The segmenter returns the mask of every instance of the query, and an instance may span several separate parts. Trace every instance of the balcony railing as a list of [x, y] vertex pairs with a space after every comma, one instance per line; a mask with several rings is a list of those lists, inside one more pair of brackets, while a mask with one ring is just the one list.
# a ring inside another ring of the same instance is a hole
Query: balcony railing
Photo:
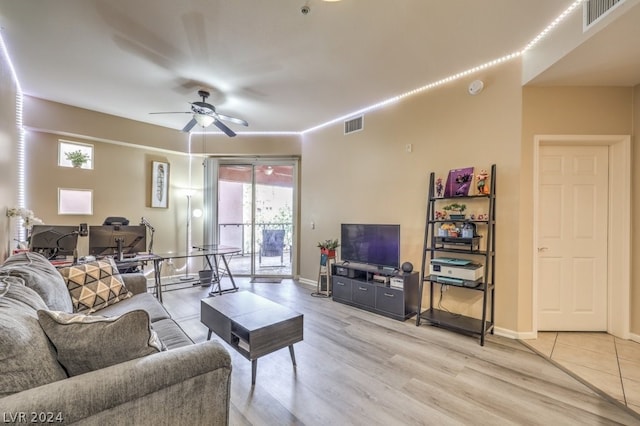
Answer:
[[218, 227], [218, 232], [220, 244], [236, 247], [240, 247], [242, 251], [242, 256], [253, 254], [255, 250], [259, 250], [260, 245], [262, 241], [263, 230], [268, 229], [276, 230], [281, 229], [285, 231], [284, 240], [285, 250], [289, 251], [293, 241], [293, 224], [290, 222], [264, 222], [255, 224], [256, 240], [256, 245], [252, 247], [251, 238], [251, 223], [221, 223]]

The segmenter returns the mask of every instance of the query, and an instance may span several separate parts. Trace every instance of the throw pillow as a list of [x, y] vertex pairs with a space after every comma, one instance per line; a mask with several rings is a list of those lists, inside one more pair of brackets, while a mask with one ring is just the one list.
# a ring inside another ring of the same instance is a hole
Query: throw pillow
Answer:
[[66, 267], [59, 270], [65, 282], [72, 301], [75, 312], [82, 312], [91, 313], [110, 305], [132, 296], [125, 286], [113, 259], [109, 258], [105, 259]]
[[38, 253], [32, 252], [25, 252], [10, 256], [5, 262], [0, 269], [0, 273], [22, 278], [26, 286], [32, 289], [39, 294], [49, 309], [53, 310], [69, 312], [73, 312], [73, 305], [64, 281], [54, 266], [45, 257]]
[[75, 314], [54, 311], [38, 310], [38, 317], [40, 325], [52, 343], [57, 353], [57, 359], [67, 372], [69, 376], [73, 376], [96, 370], [162, 351], [163, 346], [155, 332], [151, 329], [148, 314], [142, 310], [131, 311], [118, 317], [111, 318], [93, 315]]
[[5, 407], [1, 401], [3, 397], [60, 380], [65, 379], [67, 375], [57, 360], [54, 348], [38, 323], [37, 309], [48, 309], [41, 297], [33, 290], [25, 286], [21, 278], [8, 276], [0, 276], [0, 406]]

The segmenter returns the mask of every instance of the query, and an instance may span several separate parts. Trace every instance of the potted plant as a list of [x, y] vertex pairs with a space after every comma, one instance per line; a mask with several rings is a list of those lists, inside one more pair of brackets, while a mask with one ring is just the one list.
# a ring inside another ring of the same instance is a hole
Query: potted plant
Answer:
[[84, 153], [80, 150], [65, 152], [65, 156], [67, 160], [71, 161], [74, 168], [79, 168], [91, 158], [88, 154]]
[[336, 249], [339, 245], [339, 243], [338, 239], [327, 239], [327, 240], [319, 242], [317, 246], [321, 249], [321, 253], [330, 257], [335, 257], [336, 253]]
[[466, 215], [463, 213], [466, 209], [466, 205], [464, 204], [454, 203], [443, 207], [444, 210], [448, 212], [449, 218], [453, 220], [457, 220], [464, 219]]

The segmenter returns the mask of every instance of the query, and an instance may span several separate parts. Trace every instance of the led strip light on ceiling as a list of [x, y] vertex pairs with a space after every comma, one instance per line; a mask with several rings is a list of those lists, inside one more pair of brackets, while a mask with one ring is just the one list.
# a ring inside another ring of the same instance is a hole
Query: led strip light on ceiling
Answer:
[[572, 4], [521, 50], [458, 73], [404, 93], [342, 116], [321, 124], [307, 129], [300, 132], [302, 134], [308, 133], [343, 121], [350, 118], [364, 114], [364, 113], [379, 109], [389, 104], [397, 102], [405, 98], [453, 81], [477, 72], [520, 57], [534, 46], [562, 22], [578, 7], [587, 0], [575, 0]]
[[[349, 118], [379, 109], [408, 97], [459, 79], [477, 72], [520, 57], [537, 44], [563, 21], [586, 0], [576, 0], [566, 9], [541, 32], [528, 43], [523, 49], [447, 77], [363, 108], [301, 131], [238, 132], [239, 135], [249, 136], [254, 135], [260, 136], [291, 135], [302, 135], [343, 121]], [[15, 71], [0, 33], [0, 44], [9, 65], [18, 89], [17, 111], [18, 126], [22, 130], [22, 92]], [[22, 158], [18, 160], [22, 177], [24, 173], [24, 134], [20, 133], [20, 150]], [[20, 177], [20, 184], [20, 207], [24, 202], [24, 178]], [[209, 132], [205, 131], [197, 133], [218, 134], [222, 132]]]

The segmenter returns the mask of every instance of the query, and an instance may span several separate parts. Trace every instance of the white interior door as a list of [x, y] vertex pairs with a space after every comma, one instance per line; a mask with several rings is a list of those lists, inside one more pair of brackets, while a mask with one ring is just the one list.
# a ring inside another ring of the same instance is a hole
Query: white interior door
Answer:
[[607, 266], [608, 192], [608, 146], [541, 146], [539, 158], [538, 247], [538, 330], [575, 331], [607, 331]]

